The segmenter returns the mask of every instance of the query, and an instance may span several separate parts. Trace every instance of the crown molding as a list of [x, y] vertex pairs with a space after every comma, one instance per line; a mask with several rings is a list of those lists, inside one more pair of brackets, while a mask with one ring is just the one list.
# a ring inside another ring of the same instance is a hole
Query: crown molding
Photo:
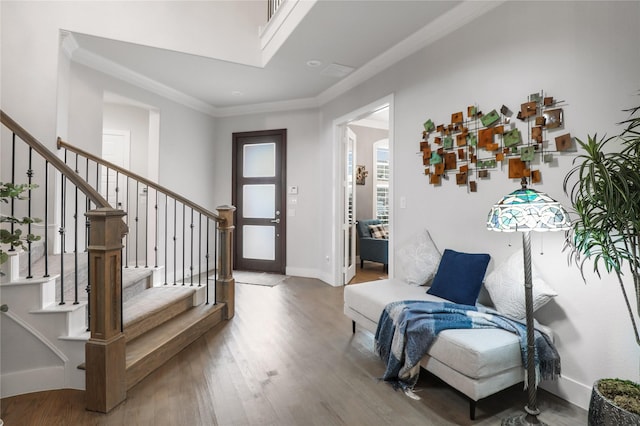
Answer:
[[214, 117], [218, 117], [218, 109], [202, 101], [132, 70], [85, 49], [78, 48], [73, 52], [72, 59], [76, 62], [126, 82], [193, 109]]
[[[240, 105], [228, 107], [216, 107], [159, 82], [80, 47], [71, 33], [67, 31], [62, 31], [61, 46], [67, 56], [79, 63], [193, 109], [214, 117], [227, 117], [301, 109], [308, 109], [320, 107], [361, 84], [395, 64], [495, 8], [508, 0], [479, 1], [467, 0], [437, 18], [423, 28], [381, 54], [321, 93], [314, 97], [264, 103]], [[294, 7], [298, 2], [290, 1]]]
[[217, 117], [229, 117], [254, 114], [278, 112], [297, 110], [310, 109], [317, 108], [319, 105], [316, 97], [304, 98], [282, 101], [254, 104], [241, 105], [230, 107], [217, 108]]
[[74, 52], [78, 50], [79, 46], [75, 38], [71, 32], [66, 30], [60, 30], [60, 46], [63, 52], [67, 58], [72, 59]]
[[495, 1], [465, 1], [434, 20], [426, 26], [399, 43], [393, 46], [317, 96], [319, 105], [323, 105], [366, 81], [386, 69], [463, 26], [493, 9], [507, 0], [497, 0]]

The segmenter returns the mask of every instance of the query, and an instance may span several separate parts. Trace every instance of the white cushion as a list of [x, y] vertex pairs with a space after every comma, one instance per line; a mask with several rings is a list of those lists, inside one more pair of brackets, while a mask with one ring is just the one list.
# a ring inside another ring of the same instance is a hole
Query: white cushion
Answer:
[[[522, 365], [518, 337], [514, 334], [508, 331], [500, 329], [453, 329], [440, 332], [427, 354], [439, 360], [464, 375], [473, 378], [487, 377], [502, 371]], [[384, 308], [390, 302], [402, 300], [423, 300], [441, 302], [449, 301], [426, 293], [425, 288], [413, 286], [396, 279], [386, 279], [366, 283], [347, 285], [344, 290], [344, 300], [346, 306], [374, 322], [377, 323]]]
[[427, 230], [420, 232], [408, 243], [400, 248], [397, 253], [396, 259], [397, 275], [411, 285], [423, 285], [432, 280], [436, 273], [441, 259], [441, 254]]
[[372, 321], [377, 323], [384, 308], [388, 303], [401, 300], [424, 300], [446, 302], [444, 299], [426, 293], [426, 288], [413, 286], [409, 285], [401, 280], [393, 279], [387, 279], [358, 284], [352, 284], [345, 286], [344, 293], [344, 301], [345, 305]]
[[[519, 250], [513, 254], [504, 262], [499, 265], [490, 273], [486, 276], [484, 284], [497, 311], [504, 315], [520, 320], [525, 318], [526, 314], [524, 288], [524, 266], [523, 251]], [[532, 263], [532, 279], [533, 307], [534, 311], [538, 309], [550, 301], [550, 300], [558, 294], [550, 287], [545, 282], [537, 273]]]

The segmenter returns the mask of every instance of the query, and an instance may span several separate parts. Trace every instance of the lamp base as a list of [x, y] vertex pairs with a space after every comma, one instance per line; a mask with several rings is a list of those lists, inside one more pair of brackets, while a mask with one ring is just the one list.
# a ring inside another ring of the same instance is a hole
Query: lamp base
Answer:
[[526, 413], [524, 414], [518, 414], [503, 420], [501, 424], [503, 426], [527, 426], [534, 425], [547, 426], [547, 424], [541, 421], [535, 416]]

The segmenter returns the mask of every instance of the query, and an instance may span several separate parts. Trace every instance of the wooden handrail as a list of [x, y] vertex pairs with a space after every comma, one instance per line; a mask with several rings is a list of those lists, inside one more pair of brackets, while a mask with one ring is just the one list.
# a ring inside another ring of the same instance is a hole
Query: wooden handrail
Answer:
[[184, 197], [146, 178], [105, 160], [99, 157], [72, 145], [58, 138], [57, 143], [57, 149], [63, 148], [80, 155], [108, 168], [116, 171], [128, 177], [138, 181], [151, 188], [161, 193], [168, 195], [186, 206], [220, 223], [224, 220], [219, 215], [207, 209], [196, 204]]
[[21, 139], [31, 147], [47, 161], [51, 164], [61, 173], [75, 185], [98, 207], [110, 207], [108, 201], [100, 194], [87, 182], [59, 158], [50, 151], [40, 142], [4, 112], [0, 110], [0, 121]]

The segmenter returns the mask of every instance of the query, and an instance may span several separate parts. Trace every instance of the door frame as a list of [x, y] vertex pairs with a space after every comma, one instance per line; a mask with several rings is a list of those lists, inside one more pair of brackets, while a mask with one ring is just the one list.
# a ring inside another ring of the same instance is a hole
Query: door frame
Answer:
[[394, 278], [394, 253], [392, 249], [394, 237], [394, 224], [395, 220], [393, 196], [394, 192], [395, 171], [394, 164], [394, 95], [390, 94], [333, 120], [333, 166], [334, 174], [333, 187], [334, 217], [332, 237], [332, 255], [333, 263], [331, 284], [335, 286], [345, 286], [343, 271], [344, 247], [342, 218], [344, 210], [344, 199], [343, 184], [345, 177], [345, 160], [342, 140], [343, 136], [343, 129], [349, 122], [361, 119], [378, 110], [385, 107], [389, 107], [389, 162], [390, 172], [389, 195], [390, 202], [389, 211], [389, 253], [388, 274], [389, 278]]
[[[357, 267], [356, 254], [356, 242], [357, 236], [355, 215], [357, 211], [356, 181], [355, 178], [357, 154], [357, 140], [355, 132], [348, 126], [343, 126], [344, 132], [343, 138], [345, 144], [343, 152], [343, 156], [348, 156], [350, 151], [352, 153], [351, 176], [352, 205], [351, 209], [352, 217], [349, 223], [345, 222], [347, 211], [347, 203], [348, 195], [347, 191], [349, 180], [347, 174], [348, 167], [345, 160], [345, 179], [343, 183], [343, 192], [344, 196], [343, 207], [343, 241], [344, 245], [343, 252], [343, 281], [344, 285], [348, 284], [355, 276]], [[350, 150], [350, 140], [354, 140]]]
[[[281, 137], [279, 158], [280, 164], [279, 172], [280, 176], [278, 183], [280, 190], [279, 200], [281, 213], [279, 217], [280, 221], [277, 228], [276, 246], [275, 248], [276, 252], [281, 254], [279, 263], [275, 265], [275, 270], [268, 271], [285, 274], [286, 270], [286, 227], [287, 229], [286, 213], [287, 203], [286, 205], [287, 190], [286, 186], [287, 154], [287, 129], [274, 129], [269, 130], [242, 132], [234, 132], [232, 135], [232, 203], [236, 208], [234, 215], [234, 223], [236, 226], [236, 230], [233, 234], [233, 244], [234, 248], [233, 267], [235, 270], [239, 258], [241, 249], [240, 238], [242, 234], [240, 230], [240, 223], [238, 216], [242, 210], [242, 204], [239, 200], [237, 192], [238, 155], [237, 140], [241, 138], [252, 137], [277, 136]], [[255, 262], [256, 269], [252, 266], [248, 270], [259, 270], [258, 264], [265, 261], [257, 260]]]

